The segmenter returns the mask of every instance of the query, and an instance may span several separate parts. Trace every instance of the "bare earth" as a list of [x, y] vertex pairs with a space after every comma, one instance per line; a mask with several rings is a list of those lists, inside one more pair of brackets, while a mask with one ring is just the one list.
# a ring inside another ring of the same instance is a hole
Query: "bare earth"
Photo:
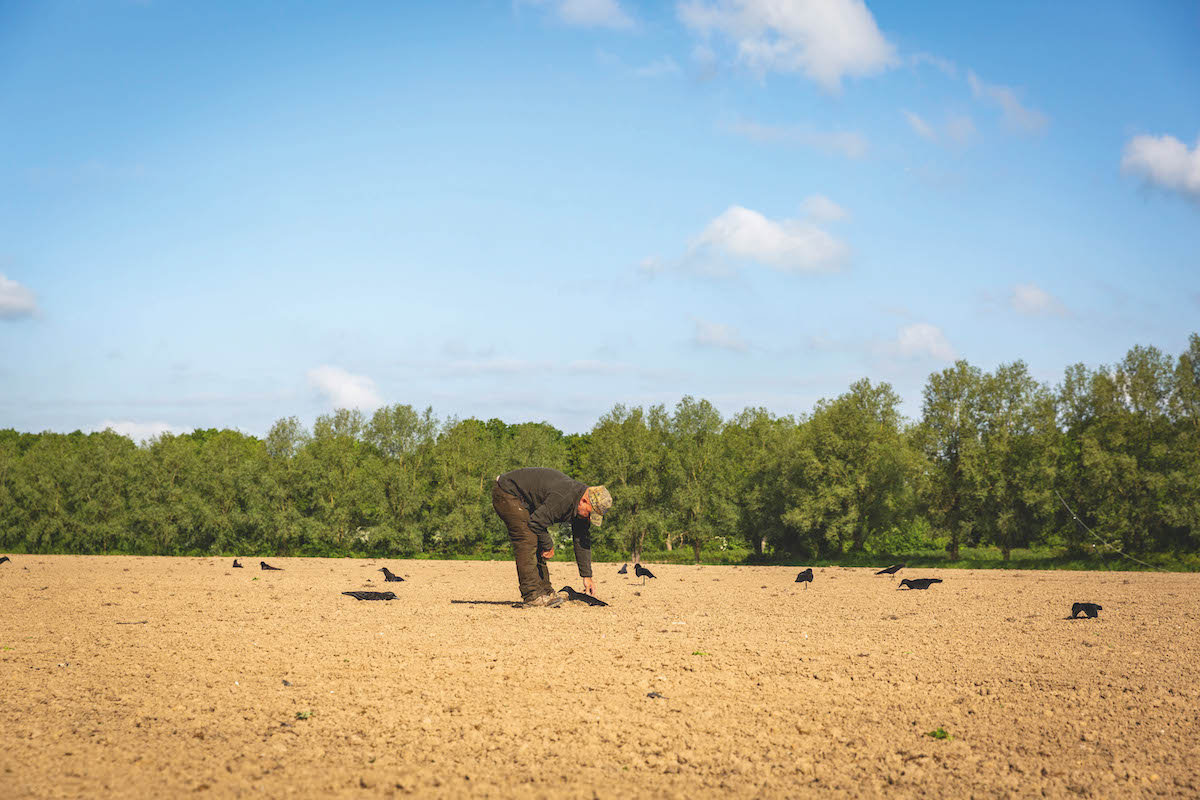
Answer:
[[[589, 798], [864, 796], [1197, 796], [1200, 792], [1200, 575], [907, 570], [898, 577], [944, 577], [928, 591], [896, 591], [897, 582], [861, 569], [818, 568], [810, 589], [794, 582], [795, 568], [658, 566], [645, 587], [607, 563], [596, 565], [598, 592], [610, 608], [512, 609], [517, 583], [512, 563], [267, 559], [283, 572], [230, 568], [231, 559], [19, 556], [0, 566], [0, 785], [3, 797], [304, 797], [445, 796]], [[1076, 600], [1103, 604], [1099, 619], [1064, 620]], [[359, 602], [340, 591], [394, 589], [395, 602]], [[554, 585], [582, 586], [571, 564], [553, 564]], [[385, 564], [408, 580], [385, 585], [377, 568]], [[951, 739], [927, 736], [941, 727]]]

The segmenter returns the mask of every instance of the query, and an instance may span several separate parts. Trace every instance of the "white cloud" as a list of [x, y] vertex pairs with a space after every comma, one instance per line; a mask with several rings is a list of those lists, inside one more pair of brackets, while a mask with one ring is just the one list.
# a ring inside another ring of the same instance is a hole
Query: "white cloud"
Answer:
[[840, 269], [849, 258], [849, 246], [811, 222], [804, 220], [772, 220], [753, 210], [734, 205], [710, 222], [693, 243], [689, 253], [690, 259], [706, 252], [733, 259], [754, 261], [784, 272], [833, 271]]
[[1146, 135], [1137, 135], [1126, 144], [1122, 160], [1122, 170], [1140, 175], [1150, 182], [1164, 188], [1190, 195], [1200, 200], [1200, 138], [1190, 151], [1183, 141], [1169, 135], [1158, 136]]
[[903, 114], [911, 128], [920, 136], [930, 141], [938, 142], [946, 140], [960, 146], [966, 145], [974, 134], [976, 129], [970, 116], [953, 114], [948, 116], [940, 133], [938, 127], [915, 112], [902, 110]]
[[976, 131], [975, 125], [970, 117], [965, 115], [951, 115], [946, 124], [946, 134], [951, 141], [961, 146], [967, 144], [969, 140], [973, 137]]
[[702, 80], [706, 80], [710, 79], [715, 75], [717, 67], [717, 57], [712, 48], [704, 44], [698, 44], [692, 49], [691, 56], [691, 60], [696, 72], [697, 77]]
[[644, 275], [651, 276], [667, 271], [671, 266], [659, 258], [654, 256], [650, 256], [642, 259], [639, 263], [638, 267], [638, 271]]
[[335, 408], [370, 410], [383, 406], [383, 402], [372, 379], [365, 376], [354, 375], [338, 367], [325, 365], [307, 371], [307, 377], [310, 385]]
[[807, 215], [818, 222], [830, 222], [842, 220], [848, 218], [848, 212], [842, 207], [824, 195], [817, 194], [808, 196], [801, 205]]
[[17, 282], [8, 278], [0, 272], [0, 319], [15, 319], [31, 317], [38, 313], [38, 309], [35, 296], [31, 290]]
[[956, 353], [943, 332], [936, 326], [929, 323], [914, 323], [903, 327], [899, 330], [894, 349], [901, 356], [911, 358], [930, 357], [943, 361], [953, 361], [956, 357]]
[[739, 60], [756, 70], [802, 73], [829, 92], [839, 92], [842, 78], [875, 75], [897, 63], [894, 46], [879, 31], [874, 18], [862, 0], [720, 0], [686, 0], [677, 5], [677, 13], [685, 25], [705, 35], [718, 31], [736, 42]]
[[665, 56], [657, 59], [646, 65], [635, 70], [636, 74], [645, 77], [658, 77], [676, 75], [680, 74], [681, 70], [678, 64], [669, 56]]
[[630, 363], [605, 361], [594, 359], [583, 359], [570, 362], [566, 365], [566, 369], [570, 374], [585, 375], [597, 375], [604, 376], [634, 373], [638, 370]]
[[95, 431], [111, 430], [118, 434], [125, 436], [138, 443], [160, 436], [166, 433], [181, 435], [189, 431], [162, 421], [150, 422], [139, 422], [128, 420], [119, 421], [113, 420], [105, 420], [93, 427]]
[[868, 148], [868, 141], [863, 134], [852, 131], [819, 131], [803, 125], [775, 125], [759, 123], [751, 121], [738, 121], [728, 126], [731, 131], [746, 138], [759, 143], [790, 144], [805, 146], [828, 154], [839, 154], [852, 159], [863, 158]]
[[1036, 284], [1028, 283], [1015, 285], [1009, 297], [1010, 307], [1017, 312], [1028, 316], [1049, 315], [1066, 315], [1066, 309], [1058, 300]]
[[616, 29], [627, 29], [633, 27], [633, 21], [616, 0], [518, 0], [518, 5], [523, 4], [549, 7], [561, 22], [578, 27], [600, 27]]
[[954, 62], [928, 53], [918, 52], [909, 57], [910, 64], [914, 67], [918, 67], [924, 64], [932, 65], [949, 77], [957, 77], [957, 67]]
[[966, 77], [975, 97], [989, 100], [997, 104], [1002, 108], [1005, 118], [1012, 127], [1027, 132], [1033, 133], [1043, 131], [1048, 124], [1048, 118], [1042, 112], [1024, 107], [1019, 101], [1014, 90], [1006, 86], [989, 84], [981, 80], [974, 72], [969, 70]]
[[922, 117], [914, 112], [906, 110], [901, 110], [912, 129], [921, 137], [932, 141], [937, 139], [937, 135], [932, 126], [927, 123]]
[[476, 359], [467, 359], [444, 363], [435, 370], [445, 375], [468, 376], [487, 374], [511, 375], [528, 373], [543, 372], [553, 369], [553, 365], [548, 362], [537, 362], [505, 356], [495, 356], [490, 358]]
[[723, 323], [710, 322], [693, 316], [692, 320], [694, 324], [693, 342], [696, 346], [730, 350], [737, 352], [744, 352], [749, 348], [735, 328]]

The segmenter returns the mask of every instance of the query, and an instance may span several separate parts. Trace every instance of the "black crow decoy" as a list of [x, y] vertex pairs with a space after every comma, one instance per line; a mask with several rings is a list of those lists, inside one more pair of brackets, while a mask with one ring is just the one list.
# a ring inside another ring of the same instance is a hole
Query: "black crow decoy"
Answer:
[[626, 563], [618, 570], [618, 574], [627, 574], [628, 572], [628, 564]]
[[260, 566], [262, 570], [269, 570], [282, 571], [282, 568], [279, 568], [268, 565], [265, 561], [260, 561]]
[[2, 563], [11, 561], [11, 559], [7, 556], [2, 556], [4, 557], [0, 557], [0, 563]]
[[643, 567], [639, 563], [635, 565], [635, 576], [642, 578], [642, 583], [644, 586], [646, 578], [656, 578], [656, 576], [649, 570]]
[[601, 600], [586, 593], [578, 592], [569, 586], [565, 586], [560, 590], [560, 594], [564, 593], [568, 595], [567, 600], [573, 601], [583, 602], [591, 606], [608, 606], [609, 604]]
[[243, 568], [243, 565], [236, 559], [234, 559], [232, 566], [232, 568]]
[[807, 589], [807, 585], [813, 581], [813, 572], [812, 568], [806, 568], [797, 575], [795, 582], [806, 583], [805, 589]]
[[1087, 618], [1094, 618], [1098, 617], [1098, 612], [1102, 610], [1102, 606], [1092, 603], [1082, 603], [1078, 602], [1073, 604], [1072, 609], [1071, 619], [1077, 618], [1080, 613], [1085, 613]]
[[942, 579], [932, 578], [921, 578], [917, 579], [905, 579], [901, 580], [898, 590], [906, 586], [911, 589], [926, 590], [933, 584], [943, 582]]
[[348, 591], [341, 594], [353, 597], [358, 600], [392, 600], [397, 599], [396, 593], [389, 591], [385, 592], [365, 591]]
[[383, 571], [385, 578], [385, 582], [404, 582], [403, 578], [391, 572], [386, 566], [377, 571]]
[[886, 574], [894, 576], [897, 572], [905, 567], [905, 563], [899, 563], [881, 570], [875, 573], [877, 575]]

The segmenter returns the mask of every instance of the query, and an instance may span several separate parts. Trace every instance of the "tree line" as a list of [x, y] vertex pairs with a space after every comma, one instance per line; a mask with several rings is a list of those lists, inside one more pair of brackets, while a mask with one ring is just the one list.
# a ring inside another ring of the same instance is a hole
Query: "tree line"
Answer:
[[767, 556], [815, 559], [858, 553], [900, 553], [943, 546], [953, 559], [966, 546], [996, 545], [1006, 560], [1014, 549], [1042, 545], [1082, 551], [1095, 542], [1083, 524], [1131, 554], [1200, 551], [1200, 335], [1192, 334], [1187, 350], [1174, 359], [1153, 347], [1135, 347], [1115, 366], [1069, 366], [1057, 387], [1037, 382], [1020, 360], [986, 372], [962, 360], [928, 377], [919, 420], [904, 420], [893, 387], [863, 379], [797, 418], [754, 407], [725, 419], [709, 401], [685, 396], [674, 408], [613, 406], [587, 433], [566, 434], [547, 424], [447, 418], [398, 403], [368, 415], [346, 408], [318, 417], [310, 430], [294, 417], [279, 419], [264, 438], [216, 428], [156, 437], [141, 445], [113, 432], [59, 434], [0, 431], [0, 548], [10, 552], [71, 553], [443, 556], [508, 552], [507, 533], [489, 505], [494, 476], [521, 466], [552, 466], [588, 483], [607, 483], [615, 500], [614, 511], [592, 535], [599, 556], [639, 558], [642, 552], [739, 550]]

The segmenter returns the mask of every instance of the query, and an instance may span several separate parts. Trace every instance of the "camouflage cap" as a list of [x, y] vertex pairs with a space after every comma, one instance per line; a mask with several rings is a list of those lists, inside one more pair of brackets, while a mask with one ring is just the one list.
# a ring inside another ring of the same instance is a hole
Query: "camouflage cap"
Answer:
[[592, 507], [592, 511], [589, 517], [590, 521], [593, 525], [600, 526], [603, 524], [603, 517], [611, 508], [613, 504], [612, 496], [604, 485], [588, 487], [587, 494], [590, 503]]

